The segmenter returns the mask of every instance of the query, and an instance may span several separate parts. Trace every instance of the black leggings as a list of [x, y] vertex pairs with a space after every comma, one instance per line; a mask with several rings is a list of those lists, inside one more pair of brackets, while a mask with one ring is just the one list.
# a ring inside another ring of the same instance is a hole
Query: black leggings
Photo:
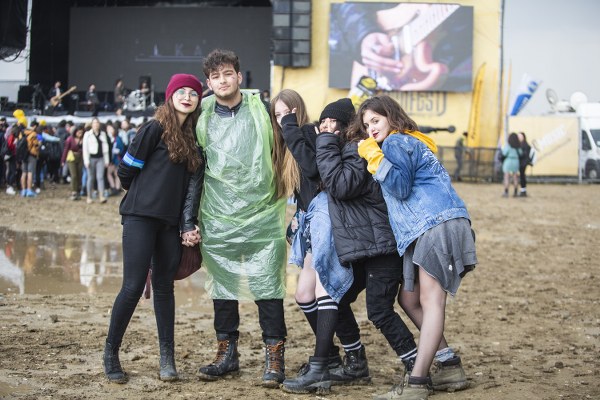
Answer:
[[527, 164], [523, 166], [520, 166], [519, 170], [520, 174], [520, 185], [522, 189], [526, 188], [527, 184], [526, 180], [526, 176], [525, 171], [527, 167]]
[[154, 306], [159, 342], [174, 342], [174, 322], [175, 310], [174, 287], [174, 277], [178, 267], [181, 255], [181, 245], [178, 226], [170, 226], [159, 220], [153, 218], [134, 216], [123, 216], [123, 236], [122, 240], [123, 254], [123, 281], [122, 286], [113, 306], [107, 340], [114, 347], [119, 347], [125, 332], [144, 289], [149, 269], [152, 262], [152, 284], [154, 296]]

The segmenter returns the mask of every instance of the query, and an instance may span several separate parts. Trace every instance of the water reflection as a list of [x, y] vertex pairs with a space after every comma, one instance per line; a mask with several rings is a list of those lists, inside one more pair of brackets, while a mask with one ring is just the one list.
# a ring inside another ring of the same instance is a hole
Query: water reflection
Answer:
[[[122, 279], [122, 251], [120, 242], [110, 242], [86, 236], [66, 235], [49, 232], [17, 232], [0, 227], [0, 293], [39, 294], [117, 293], [120, 288]], [[208, 304], [204, 288], [205, 272], [201, 270], [185, 280], [177, 281], [175, 286], [176, 302], [180, 307], [196, 307], [201, 303]], [[288, 297], [295, 292], [298, 270], [294, 267], [288, 266], [287, 287]]]

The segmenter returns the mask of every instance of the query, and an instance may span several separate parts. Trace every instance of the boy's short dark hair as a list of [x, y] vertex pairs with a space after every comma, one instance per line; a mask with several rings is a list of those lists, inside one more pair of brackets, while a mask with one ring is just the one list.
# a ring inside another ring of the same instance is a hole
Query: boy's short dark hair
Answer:
[[234, 52], [229, 50], [215, 49], [208, 55], [204, 62], [203, 67], [203, 71], [206, 77], [209, 78], [210, 74], [215, 71], [218, 71], [220, 66], [227, 65], [232, 65], [236, 73], [240, 72], [240, 65], [238, 56]]

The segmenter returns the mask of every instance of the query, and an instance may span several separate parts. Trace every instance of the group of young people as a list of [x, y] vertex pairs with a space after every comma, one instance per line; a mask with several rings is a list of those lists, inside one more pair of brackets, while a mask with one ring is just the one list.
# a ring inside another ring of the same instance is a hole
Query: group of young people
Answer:
[[[203, 86], [194, 75], [174, 74], [166, 89], [166, 103], [158, 108], [154, 119], [138, 129], [117, 171], [126, 192], [120, 207], [123, 227], [123, 285], [114, 303], [103, 357], [105, 373], [110, 382], [123, 383], [128, 379], [119, 361], [119, 347], [151, 270], [160, 352], [159, 379], [167, 381], [179, 379], [175, 364], [173, 283], [183, 246], [200, 245], [207, 276], [207, 291], [213, 300], [217, 351], [214, 361], [198, 369], [199, 378], [210, 382], [239, 372], [239, 300], [255, 301], [265, 347], [265, 366], [261, 385], [294, 393], [328, 393], [332, 384], [367, 383], [371, 379], [365, 350], [351, 305], [365, 289], [367, 313], [404, 365], [406, 378], [376, 399], [426, 399], [433, 390], [460, 390], [469, 386], [461, 362], [444, 337], [446, 293], [455, 294], [464, 275], [477, 264], [473, 233], [466, 206], [452, 187], [449, 175], [435, 156], [436, 143], [418, 131], [417, 125], [390, 96], [377, 96], [363, 102], [356, 113], [350, 99], [340, 99], [324, 107], [317, 124], [310, 124], [304, 101], [296, 91], [285, 89], [271, 100], [268, 112], [259, 96], [241, 90], [242, 76], [238, 57], [231, 51], [216, 49], [207, 56], [203, 70], [213, 95], [202, 99]], [[294, 377], [286, 376], [284, 355], [287, 332], [284, 316], [286, 238], [291, 245], [289, 262], [301, 267], [295, 298], [315, 335], [314, 353]], [[420, 332], [419, 344], [394, 307], [396, 300]], [[294, 194], [298, 208], [290, 224], [285, 221], [286, 200]], [[343, 361], [332, 341], [336, 334], [345, 352]]]

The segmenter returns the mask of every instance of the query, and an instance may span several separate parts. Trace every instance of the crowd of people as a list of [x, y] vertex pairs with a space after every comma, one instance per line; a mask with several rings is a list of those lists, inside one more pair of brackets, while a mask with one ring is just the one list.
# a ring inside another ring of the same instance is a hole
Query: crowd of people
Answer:
[[136, 132], [136, 126], [127, 119], [120, 121], [109, 120], [102, 124], [96, 117], [84, 124], [75, 124], [69, 120], [62, 120], [55, 127], [48, 125], [43, 118], [29, 121], [22, 110], [15, 110], [14, 115], [16, 122], [10, 126], [4, 117], [0, 119], [0, 143], [2, 150], [2, 161], [0, 165], [0, 186], [6, 186], [6, 194], [30, 198], [37, 196], [50, 185], [71, 183], [71, 200], [79, 200], [84, 196], [89, 204], [96, 199], [101, 203], [105, 203], [107, 197], [121, 193], [121, 184], [116, 172], [128, 146]]
[[[466, 207], [451, 185], [450, 177], [435, 155], [437, 148], [433, 140], [419, 132], [416, 124], [388, 95], [376, 96], [364, 102], [356, 112], [350, 99], [340, 99], [325, 106], [316, 124], [310, 123], [303, 98], [296, 91], [285, 89], [266, 103], [261, 95], [241, 90], [242, 78], [239, 59], [232, 51], [216, 49], [206, 57], [203, 70], [211, 96], [203, 97], [203, 85], [195, 75], [174, 74], [166, 89], [166, 102], [157, 109], [154, 119], [142, 125], [124, 148], [116, 172], [126, 192], [120, 206], [123, 229], [123, 284], [113, 306], [103, 357], [105, 375], [110, 382], [125, 383], [129, 379], [119, 360], [120, 347], [151, 269], [160, 355], [159, 378], [164, 381], [176, 381], [174, 281], [183, 247], [199, 245], [207, 277], [206, 289], [213, 302], [216, 357], [197, 371], [200, 380], [213, 381], [239, 373], [239, 301], [255, 301], [265, 349], [262, 386], [294, 393], [328, 393], [332, 385], [370, 383], [367, 355], [352, 308], [358, 294], [365, 290], [367, 314], [404, 365], [404, 379], [376, 399], [425, 399], [434, 391], [466, 389], [468, 384], [461, 360], [444, 336], [446, 294], [456, 295], [462, 278], [477, 265], [473, 231]], [[285, 349], [288, 333], [284, 314], [286, 241], [292, 246], [288, 262], [301, 268], [295, 298], [314, 334], [314, 353], [292, 378], [285, 368]], [[98, 180], [105, 151], [102, 129], [96, 121], [86, 133], [95, 160], [86, 162]], [[396, 301], [421, 334], [417, 344], [402, 316], [393, 309]], [[298, 208], [291, 222], [285, 221], [286, 202], [293, 195]], [[343, 359], [334, 343], [334, 333], [343, 347]]]

